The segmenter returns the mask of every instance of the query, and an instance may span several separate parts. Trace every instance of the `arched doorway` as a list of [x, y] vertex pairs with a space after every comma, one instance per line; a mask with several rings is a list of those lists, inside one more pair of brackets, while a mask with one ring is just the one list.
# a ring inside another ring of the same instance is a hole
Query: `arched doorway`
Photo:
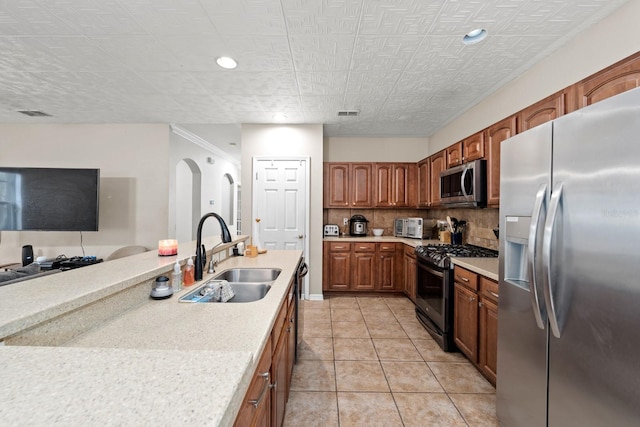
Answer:
[[176, 166], [176, 238], [180, 242], [191, 241], [196, 239], [196, 227], [201, 215], [201, 171], [196, 162], [190, 159], [182, 159]]

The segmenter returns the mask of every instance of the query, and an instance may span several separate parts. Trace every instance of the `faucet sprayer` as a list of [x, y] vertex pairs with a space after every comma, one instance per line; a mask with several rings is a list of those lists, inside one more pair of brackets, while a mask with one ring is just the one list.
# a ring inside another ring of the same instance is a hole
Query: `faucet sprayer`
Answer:
[[217, 219], [220, 225], [222, 243], [230, 243], [232, 240], [228, 227], [222, 217], [215, 213], [211, 212], [204, 215], [199, 222], [197, 230], [197, 236], [196, 255], [194, 276], [196, 281], [202, 280], [204, 266], [206, 265], [206, 252], [204, 246], [202, 243], [202, 229], [204, 221], [208, 218], [213, 216]]

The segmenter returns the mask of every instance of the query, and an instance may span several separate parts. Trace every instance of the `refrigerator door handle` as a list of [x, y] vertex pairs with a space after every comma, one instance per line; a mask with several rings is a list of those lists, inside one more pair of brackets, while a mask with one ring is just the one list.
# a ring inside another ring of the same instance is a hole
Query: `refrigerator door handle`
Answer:
[[560, 338], [561, 335], [560, 324], [558, 320], [558, 311], [554, 303], [554, 294], [553, 289], [555, 285], [552, 282], [551, 265], [551, 253], [557, 214], [561, 202], [563, 191], [563, 183], [558, 183], [553, 188], [549, 206], [549, 212], [545, 224], [542, 248], [542, 265], [544, 273], [544, 292], [550, 326], [551, 331], [556, 338]]
[[543, 209], [545, 206], [547, 191], [547, 184], [542, 184], [537, 191], [530, 225], [527, 252], [527, 257], [529, 269], [529, 275], [530, 293], [534, 316], [537, 326], [544, 331], [547, 321], [545, 308], [540, 303], [538, 288], [537, 261], [536, 259], [538, 236], [539, 222], [543, 214]]

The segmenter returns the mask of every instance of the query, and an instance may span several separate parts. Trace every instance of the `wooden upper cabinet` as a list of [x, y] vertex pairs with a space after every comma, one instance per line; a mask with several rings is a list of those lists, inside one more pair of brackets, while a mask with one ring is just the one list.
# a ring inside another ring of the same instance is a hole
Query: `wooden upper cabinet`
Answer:
[[463, 164], [463, 145], [462, 140], [450, 146], [446, 150], [446, 155], [447, 161], [446, 167], [448, 168], [459, 165]]
[[515, 135], [516, 127], [516, 116], [511, 116], [491, 126], [484, 131], [485, 135], [484, 139], [486, 146], [487, 174], [487, 206], [498, 207], [500, 200], [500, 146], [503, 141]]
[[428, 207], [430, 199], [430, 158], [426, 158], [417, 163], [417, 206], [420, 207]]
[[349, 164], [325, 163], [324, 166], [324, 206], [337, 208], [338, 206], [344, 208], [349, 207], [350, 187], [349, 189]]
[[372, 163], [351, 163], [350, 165], [351, 207], [370, 207], [373, 205], [372, 200]]
[[565, 101], [566, 93], [565, 91], [561, 91], [546, 98], [524, 109], [517, 114], [517, 132], [520, 133], [544, 123], [548, 122], [565, 114]]
[[442, 150], [430, 157], [430, 199], [429, 206], [433, 207], [436, 206], [440, 206], [441, 202], [440, 197], [440, 173], [446, 169], [446, 150]]
[[416, 206], [416, 165], [411, 163], [376, 163], [374, 167], [374, 197], [375, 207], [405, 207]]
[[369, 207], [373, 207], [372, 190], [372, 175], [373, 163], [324, 163], [324, 207], [329, 208], [340, 208]]
[[475, 160], [482, 159], [485, 157], [485, 153], [484, 132], [481, 131], [467, 138], [462, 141], [462, 146], [463, 162], [469, 162]]
[[597, 102], [640, 86], [640, 53], [631, 56], [583, 80], [575, 85], [577, 108], [582, 108]]

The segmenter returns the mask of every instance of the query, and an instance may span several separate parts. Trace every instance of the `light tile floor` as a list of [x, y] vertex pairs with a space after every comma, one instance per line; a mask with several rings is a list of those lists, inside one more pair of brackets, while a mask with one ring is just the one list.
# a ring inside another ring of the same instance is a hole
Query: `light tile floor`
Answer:
[[499, 426], [495, 412], [495, 389], [461, 353], [444, 353], [416, 320], [413, 303], [404, 297], [346, 297], [336, 296], [320, 301], [304, 301], [304, 330], [299, 362], [294, 369], [289, 402], [287, 404], [284, 425], [288, 427], [327, 426]]

